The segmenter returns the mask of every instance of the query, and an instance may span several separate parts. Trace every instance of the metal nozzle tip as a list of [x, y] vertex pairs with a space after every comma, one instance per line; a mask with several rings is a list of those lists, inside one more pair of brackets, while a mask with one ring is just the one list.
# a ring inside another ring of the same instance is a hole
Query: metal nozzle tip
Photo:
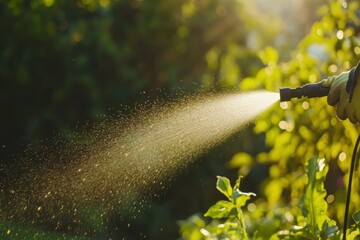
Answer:
[[291, 96], [291, 92], [290, 88], [280, 88], [280, 102], [289, 101], [290, 101], [292, 97]]

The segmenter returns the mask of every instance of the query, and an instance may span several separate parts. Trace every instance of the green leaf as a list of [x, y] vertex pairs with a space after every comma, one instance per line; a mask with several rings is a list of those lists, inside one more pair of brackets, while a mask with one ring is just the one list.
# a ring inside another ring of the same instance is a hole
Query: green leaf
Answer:
[[324, 221], [324, 224], [322, 226], [322, 230], [321, 235], [322, 239], [328, 239], [335, 236], [338, 230], [338, 227], [336, 226], [336, 222], [332, 221]]
[[233, 188], [232, 198], [235, 202], [236, 206], [239, 212], [241, 210], [241, 206], [242, 208], [246, 203], [248, 199], [250, 199], [251, 196], [256, 196], [256, 194], [251, 192], [243, 192], [239, 190], [242, 176], [239, 176], [239, 177], [236, 182], [236, 183]]
[[219, 224], [217, 227], [217, 232], [220, 233], [226, 234], [228, 236], [232, 236], [230, 235], [237, 236], [241, 236], [242, 233], [241, 228], [237, 222], [228, 221], [222, 224]]
[[357, 212], [354, 212], [352, 216], [355, 222], [358, 223], [360, 222], [360, 211], [355, 211]]
[[205, 217], [218, 218], [222, 218], [237, 214], [236, 213], [236, 210], [234, 205], [232, 202], [221, 200], [222, 201], [218, 201], [215, 205], [211, 206], [208, 210], [204, 215]]
[[259, 52], [259, 56], [262, 61], [264, 64], [277, 63], [279, 58], [279, 54], [278, 53], [274, 48], [270, 47], [266, 47], [265, 50]]
[[307, 228], [310, 230], [310, 234], [315, 237], [320, 235], [318, 234], [322, 228], [325, 221], [328, 220], [327, 211], [327, 202], [325, 201], [326, 191], [324, 188], [324, 182], [328, 168], [325, 164], [324, 159], [320, 159], [312, 158], [307, 162], [306, 167], [306, 171], [308, 178], [308, 184], [306, 188], [305, 194], [303, 198], [303, 205], [301, 209], [303, 214], [306, 219], [307, 224]]
[[236, 200], [236, 207], [239, 209], [245, 205], [247, 201], [248, 200], [250, 199], [250, 195], [240, 195]]
[[233, 188], [233, 198], [235, 193], [236, 195], [236, 191], [240, 189], [240, 187], [242, 176], [239, 176], [238, 179], [237, 179], [235, 184]]
[[349, 235], [348, 234], [346, 239], [349, 240], [358, 240], [360, 235], [360, 231], [358, 230], [354, 230], [356, 231], [352, 231]]
[[231, 199], [233, 192], [232, 187], [231, 187], [229, 179], [225, 177], [217, 176], [218, 180], [217, 178], [216, 188], [222, 193], [230, 200], [232, 200], [232, 197]]

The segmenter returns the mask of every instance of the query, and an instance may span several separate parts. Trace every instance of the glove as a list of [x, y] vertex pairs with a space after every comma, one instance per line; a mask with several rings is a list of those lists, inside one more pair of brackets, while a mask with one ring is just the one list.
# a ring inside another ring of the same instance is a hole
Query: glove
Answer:
[[346, 87], [349, 76], [350, 71], [346, 71], [348, 72], [344, 72], [337, 76], [330, 77], [326, 79], [321, 82], [323, 87], [330, 87], [330, 90], [327, 99], [328, 104], [334, 107], [336, 111], [338, 118], [342, 120], [349, 118], [350, 121], [355, 124], [359, 122], [360, 118], [360, 84], [357, 84], [354, 90], [353, 95], [352, 101], [353, 102], [349, 103], [349, 94], [346, 90]]

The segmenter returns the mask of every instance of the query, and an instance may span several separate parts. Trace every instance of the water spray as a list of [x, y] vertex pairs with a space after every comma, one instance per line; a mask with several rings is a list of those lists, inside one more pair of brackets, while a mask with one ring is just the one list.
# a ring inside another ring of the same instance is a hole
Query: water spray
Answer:
[[[299, 98], [299, 99], [304, 97], [311, 98], [323, 97], [328, 95], [330, 91], [330, 87], [324, 86], [322, 82], [317, 82], [319, 83], [306, 84], [302, 86], [294, 88], [290, 88], [286, 87], [279, 89], [280, 95], [280, 102], [289, 101], [293, 98]], [[343, 235], [342, 239], [346, 240], [346, 233], [348, 222], [348, 218], [351, 194], [353, 174], [355, 168], [356, 162], [356, 155], [360, 142], [360, 135], [359, 135], [355, 144], [353, 152], [350, 166], [350, 170], [348, 183], [348, 187], [345, 206], [344, 220], [343, 231]], [[349, 94], [349, 103], [351, 103], [353, 95], [354, 90], [357, 83], [358, 79], [360, 79], [360, 61], [356, 67], [352, 68], [348, 73], [348, 77], [347, 81], [346, 90]], [[329, 78], [337, 78], [337, 76]]]

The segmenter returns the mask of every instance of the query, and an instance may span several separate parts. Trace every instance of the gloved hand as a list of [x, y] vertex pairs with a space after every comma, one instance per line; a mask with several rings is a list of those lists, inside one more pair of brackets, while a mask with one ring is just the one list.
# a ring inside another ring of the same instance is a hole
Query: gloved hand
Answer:
[[342, 120], [349, 118], [350, 121], [355, 124], [359, 122], [360, 120], [360, 83], [356, 84], [353, 94], [352, 102], [349, 104], [349, 94], [346, 90], [346, 87], [349, 76], [350, 71], [346, 71], [348, 72], [343, 72], [337, 76], [330, 77], [322, 81], [322, 86], [326, 87], [330, 87], [330, 90], [327, 99], [328, 104], [334, 107], [336, 111], [338, 118]]

